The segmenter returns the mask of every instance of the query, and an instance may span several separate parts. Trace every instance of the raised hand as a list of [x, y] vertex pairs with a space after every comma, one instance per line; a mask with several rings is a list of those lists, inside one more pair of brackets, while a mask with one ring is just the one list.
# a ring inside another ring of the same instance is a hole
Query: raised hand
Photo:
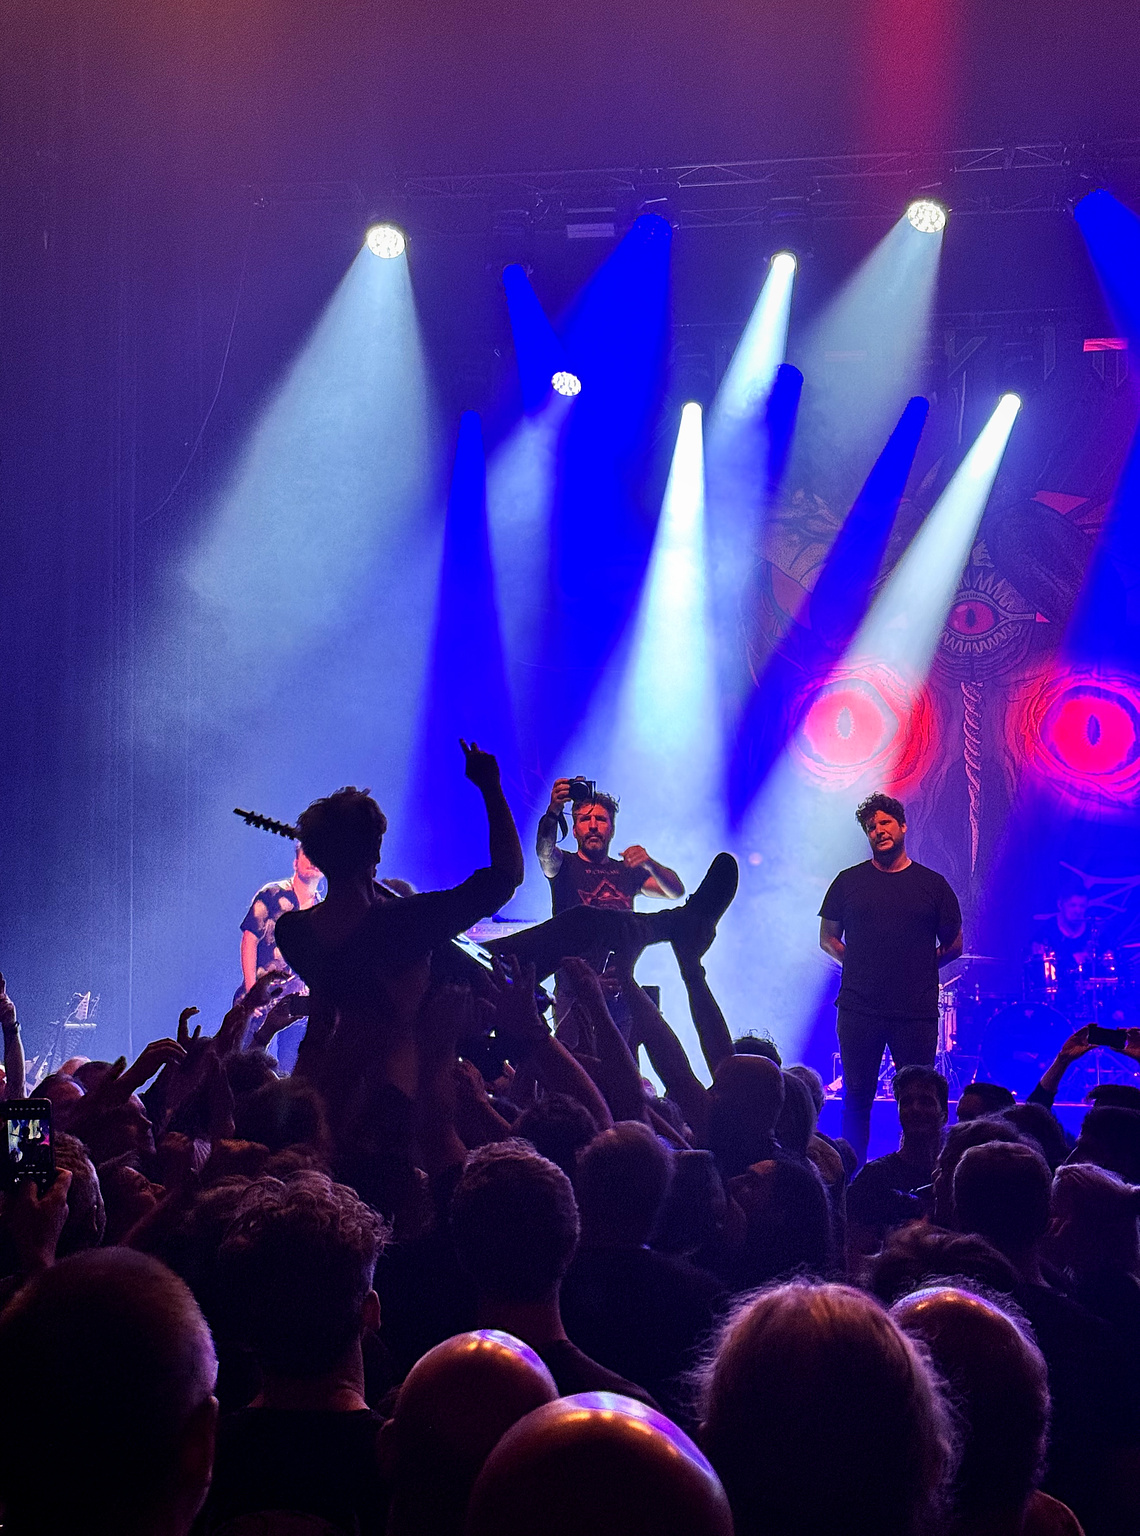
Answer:
[[271, 1007], [264, 1020], [255, 1033], [252, 1044], [258, 1047], [267, 1047], [276, 1034], [298, 1020], [308, 1016], [311, 1001], [307, 994], [289, 993], [282, 997]]
[[5, 977], [0, 972], [0, 1028], [6, 1033], [15, 1027], [17, 1020], [17, 1015], [15, 1005], [7, 993]]
[[54, 1262], [57, 1245], [68, 1216], [67, 1196], [72, 1178], [70, 1170], [57, 1169], [53, 1183], [41, 1196], [34, 1180], [22, 1180], [16, 1190], [4, 1197], [3, 1222], [9, 1232], [16, 1251], [21, 1272], [28, 1277], [49, 1268]]
[[270, 968], [257, 978], [241, 1000], [239, 1005], [249, 1014], [278, 999], [290, 973], [284, 967]]
[[538, 1009], [535, 997], [536, 972], [533, 964], [522, 966], [516, 956], [506, 956], [506, 966], [496, 957], [490, 984], [494, 995], [496, 1030], [528, 1047], [546, 1041], [549, 1037], [549, 1031]]
[[163, 1038], [150, 1042], [145, 1046], [137, 1059], [119, 1080], [119, 1087], [124, 1096], [128, 1096], [140, 1088], [168, 1064], [178, 1064], [185, 1060], [187, 1054], [186, 1047], [177, 1041], [169, 1038]]
[[476, 741], [469, 742], [459, 739], [465, 756], [465, 775], [481, 791], [485, 793], [499, 788], [500, 784], [499, 766], [496, 759], [492, 754], [482, 751]]
[[570, 799], [570, 778], [563, 777], [556, 780], [551, 791], [549, 813], [556, 815], [560, 813]]
[[632, 845], [622, 852], [620, 856], [627, 867], [636, 868], [646, 865], [651, 861], [646, 849], [640, 845]]
[[[1057, 1055], [1071, 1061], [1078, 1059], [1093, 1048], [1088, 1039], [1088, 1024], [1069, 1035], [1061, 1047]], [[1130, 1032], [1140, 1037], [1140, 1030]]]
[[179, 1016], [177, 1031], [177, 1042], [182, 1046], [184, 1050], [188, 1049], [192, 1042], [198, 1040], [201, 1035], [201, 1025], [196, 1026], [192, 1034], [189, 1029], [189, 1020], [199, 1013], [199, 1008], [191, 1006], [182, 1010]]

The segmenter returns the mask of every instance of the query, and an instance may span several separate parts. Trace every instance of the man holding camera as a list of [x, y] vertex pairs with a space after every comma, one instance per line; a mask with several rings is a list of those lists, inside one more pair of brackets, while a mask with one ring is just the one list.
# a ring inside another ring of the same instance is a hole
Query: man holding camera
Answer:
[[[617, 801], [584, 778], [559, 778], [553, 786], [550, 803], [539, 822], [536, 849], [541, 866], [551, 885], [553, 913], [557, 915], [577, 905], [632, 911], [634, 897], [639, 894], [674, 900], [684, 895], [684, 885], [675, 871], [651, 859], [644, 846], [631, 845], [616, 860], [608, 855], [615, 832]], [[566, 854], [558, 845], [559, 836], [566, 833], [565, 806], [571, 805], [572, 826], [577, 846], [576, 853]]]

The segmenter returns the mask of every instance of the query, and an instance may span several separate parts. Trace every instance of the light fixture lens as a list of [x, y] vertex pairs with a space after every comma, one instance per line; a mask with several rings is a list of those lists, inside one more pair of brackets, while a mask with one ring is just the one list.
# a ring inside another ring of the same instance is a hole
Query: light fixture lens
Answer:
[[916, 232], [932, 234], [939, 233], [946, 227], [947, 211], [941, 204], [929, 199], [920, 199], [911, 203], [906, 211], [906, 217]]
[[406, 240], [402, 231], [392, 224], [380, 223], [371, 226], [366, 233], [366, 243], [371, 252], [378, 257], [391, 259], [402, 255], [406, 248]]
[[783, 271], [790, 274], [796, 270], [797, 262], [795, 255], [787, 251], [776, 252], [771, 259], [771, 265], [773, 269]]
[[551, 384], [553, 390], [563, 396], [572, 397], [577, 395], [581, 392], [582, 386], [580, 379], [574, 374], [566, 370], [558, 370], [552, 375]]

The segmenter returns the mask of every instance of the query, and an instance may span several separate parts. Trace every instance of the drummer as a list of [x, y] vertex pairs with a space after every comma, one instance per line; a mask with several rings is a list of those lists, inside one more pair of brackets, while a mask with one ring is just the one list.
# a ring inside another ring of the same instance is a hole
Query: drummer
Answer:
[[1061, 991], [1070, 989], [1085, 972], [1092, 954], [1095, 937], [1088, 915], [1088, 891], [1076, 876], [1063, 870], [1063, 880], [1057, 897], [1055, 914], [1035, 922], [1032, 938], [1032, 952], [1037, 955], [1051, 953], [1055, 961], [1057, 982]]

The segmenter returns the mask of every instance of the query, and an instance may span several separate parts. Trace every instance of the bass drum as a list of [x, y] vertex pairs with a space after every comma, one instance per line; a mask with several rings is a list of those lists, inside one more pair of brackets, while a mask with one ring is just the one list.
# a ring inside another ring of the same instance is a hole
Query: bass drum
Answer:
[[1069, 1020], [1060, 1011], [1041, 1003], [1024, 1003], [999, 1008], [991, 1017], [984, 1032], [979, 1078], [1004, 1085], [1022, 1099], [1034, 1088], [1072, 1030]]

